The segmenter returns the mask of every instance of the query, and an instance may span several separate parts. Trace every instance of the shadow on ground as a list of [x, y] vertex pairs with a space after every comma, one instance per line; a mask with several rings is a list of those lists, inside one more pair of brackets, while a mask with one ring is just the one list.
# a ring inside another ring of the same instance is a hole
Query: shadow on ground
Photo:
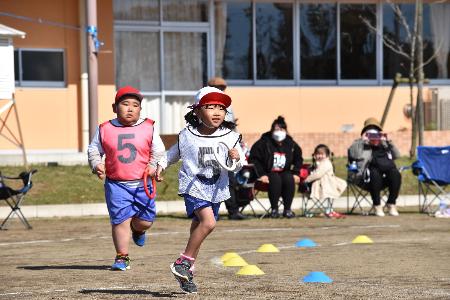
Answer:
[[150, 295], [154, 297], [158, 297], [167, 298], [177, 297], [177, 295], [184, 295], [184, 293], [176, 292], [171, 292], [167, 293], [161, 292], [155, 292], [139, 289], [141, 290], [123, 289], [83, 289], [79, 291], [79, 293], [84, 294], [97, 294], [95, 293], [103, 294], [124, 295]]

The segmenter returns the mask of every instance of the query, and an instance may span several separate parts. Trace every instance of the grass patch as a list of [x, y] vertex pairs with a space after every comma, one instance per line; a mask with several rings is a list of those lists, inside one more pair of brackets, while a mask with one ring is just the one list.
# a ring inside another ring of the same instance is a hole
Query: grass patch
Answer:
[[[95, 203], [104, 202], [104, 193], [103, 184], [90, 170], [88, 166], [54, 166], [34, 165], [30, 168], [39, 170], [33, 177], [34, 186], [29, 192], [24, 203], [25, 205], [44, 204], [65, 204], [88, 203]], [[181, 199], [177, 196], [178, 188], [178, 172], [181, 162], [168, 169], [164, 176], [165, 181], [157, 184], [158, 201], [173, 200]], [[408, 195], [413, 194], [417, 194], [417, 180], [410, 170], [402, 172], [402, 185], [400, 193]], [[342, 178], [346, 178], [346, 158], [335, 158], [334, 161], [336, 175]], [[23, 171], [22, 167], [0, 166], [1, 173], [8, 176], [16, 176]], [[408, 166], [413, 162], [407, 158], [402, 158], [397, 161], [397, 166]], [[6, 184], [16, 187], [18, 186], [9, 180]], [[263, 194], [262, 197], [267, 196]]]

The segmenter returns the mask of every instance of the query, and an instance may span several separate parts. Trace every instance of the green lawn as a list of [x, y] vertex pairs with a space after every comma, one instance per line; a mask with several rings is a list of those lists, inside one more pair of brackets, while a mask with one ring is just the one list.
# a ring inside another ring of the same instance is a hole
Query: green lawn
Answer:
[[[103, 184], [96, 176], [92, 174], [87, 166], [51, 166], [35, 165], [30, 168], [39, 170], [33, 178], [34, 186], [27, 196], [27, 198], [24, 204], [52, 204], [95, 203], [104, 201], [103, 188]], [[164, 176], [165, 181], [157, 185], [158, 196], [157, 200], [159, 201], [180, 199], [177, 195], [178, 185], [177, 173], [180, 165], [180, 163], [169, 168]], [[417, 194], [417, 180], [410, 170], [402, 172], [403, 180], [401, 194]], [[334, 163], [336, 170], [336, 175], [342, 178], [346, 178], [346, 158], [335, 158]], [[9, 176], [16, 176], [24, 169], [20, 167], [14, 167], [4, 166], [0, 168], [2, 174]], [[412, 161], [406, 158], [402, 158], [397, 161], [397, 166], [404, 166], [411, 165]], [[12, 185], [12, 181], [7, 183]]]

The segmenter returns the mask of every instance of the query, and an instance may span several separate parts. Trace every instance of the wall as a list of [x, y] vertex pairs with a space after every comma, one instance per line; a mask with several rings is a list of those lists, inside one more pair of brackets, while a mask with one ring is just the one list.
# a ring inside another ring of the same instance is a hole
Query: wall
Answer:
[[[82, 53], [79, 30], [19, 19], [6, 16], [0, 16], [0, 23], [25, 32], [26, 39], [14, 38], [14, 48], [65, 48], [67, 86], [63, 88], [26, 88], [16, 87], [15, 96], [25, 145], [28, 150], [41, 150], [80, 151], [82, 147], [81, 134], [81, 91], [80, 87], [81, 73], [81, 57]], [[99, 66], [99, 85], [98, 89], [99, 105], [99, 122], [112, 117], [111, 103], [115, 93], [114, 76], [114, 56], [112, 0], [98, 0], [98, 25], [99, 39], [105, 43], [98, 56]], [[79, 0], [66, 0], [62, 1], [46, 0], [35, 1], [31, 0], [17, 0], [13, 1], [2, 1], [1, 11], [35, 19], [39, 19], [79, 27], [82, 31], [84, 26], [80, 25]], [[7, 151], [16, 149], [13, 144], [9, 143], [6, 139], [0, 137], [0, 150]], [[9, 118], [8, 123], [12, 130], [16, 132], [16, 123], [14, 118]]]
[[[233, 99], [232, 107], [238, 120], [239, 131], [243, 133], [264, 132], [269, 130], [272, 122], [279, 115], [285, 116], [288, 127], [288, 131], [292, 133], [317, 132], [341, 132], [343, 124], [349, 124], [353, 126], [352, 132], [358, 132], [366, 118], [374, 116], [381, 119], [391, 88], [387, 86], [375, 87], [327, 87], [228, 87], [227, 92]], [[385, 126], [386, 131], [393, 131], [411, 128], [410, 121], [403, 114], [403, 106], [409, 102], [409, 89], [405, 87], [399, 87], [395, 94]]]

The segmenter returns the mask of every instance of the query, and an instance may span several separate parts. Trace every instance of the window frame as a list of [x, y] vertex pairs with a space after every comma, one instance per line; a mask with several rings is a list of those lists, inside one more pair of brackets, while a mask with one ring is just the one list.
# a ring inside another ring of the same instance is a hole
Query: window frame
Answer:
[[[15, 87], [33, 87], [56, 88], [63, 88], [67, 87], [67, 79], [66, 56], [66, 52], [64, 48], [30, 48], [20, 47], [18, 48], [14, 48], [14, 52], [18, 51], [17, 52], [18, 64], [18, 69], [19, 73], [18, 76], [18, 80], [15, 80]], [[64, 81], [49, 81], [27, 80], [23, 80], [23, 76], [22, 53], [24, 51], [45, 52], [62, 53], [63, 80]]]

